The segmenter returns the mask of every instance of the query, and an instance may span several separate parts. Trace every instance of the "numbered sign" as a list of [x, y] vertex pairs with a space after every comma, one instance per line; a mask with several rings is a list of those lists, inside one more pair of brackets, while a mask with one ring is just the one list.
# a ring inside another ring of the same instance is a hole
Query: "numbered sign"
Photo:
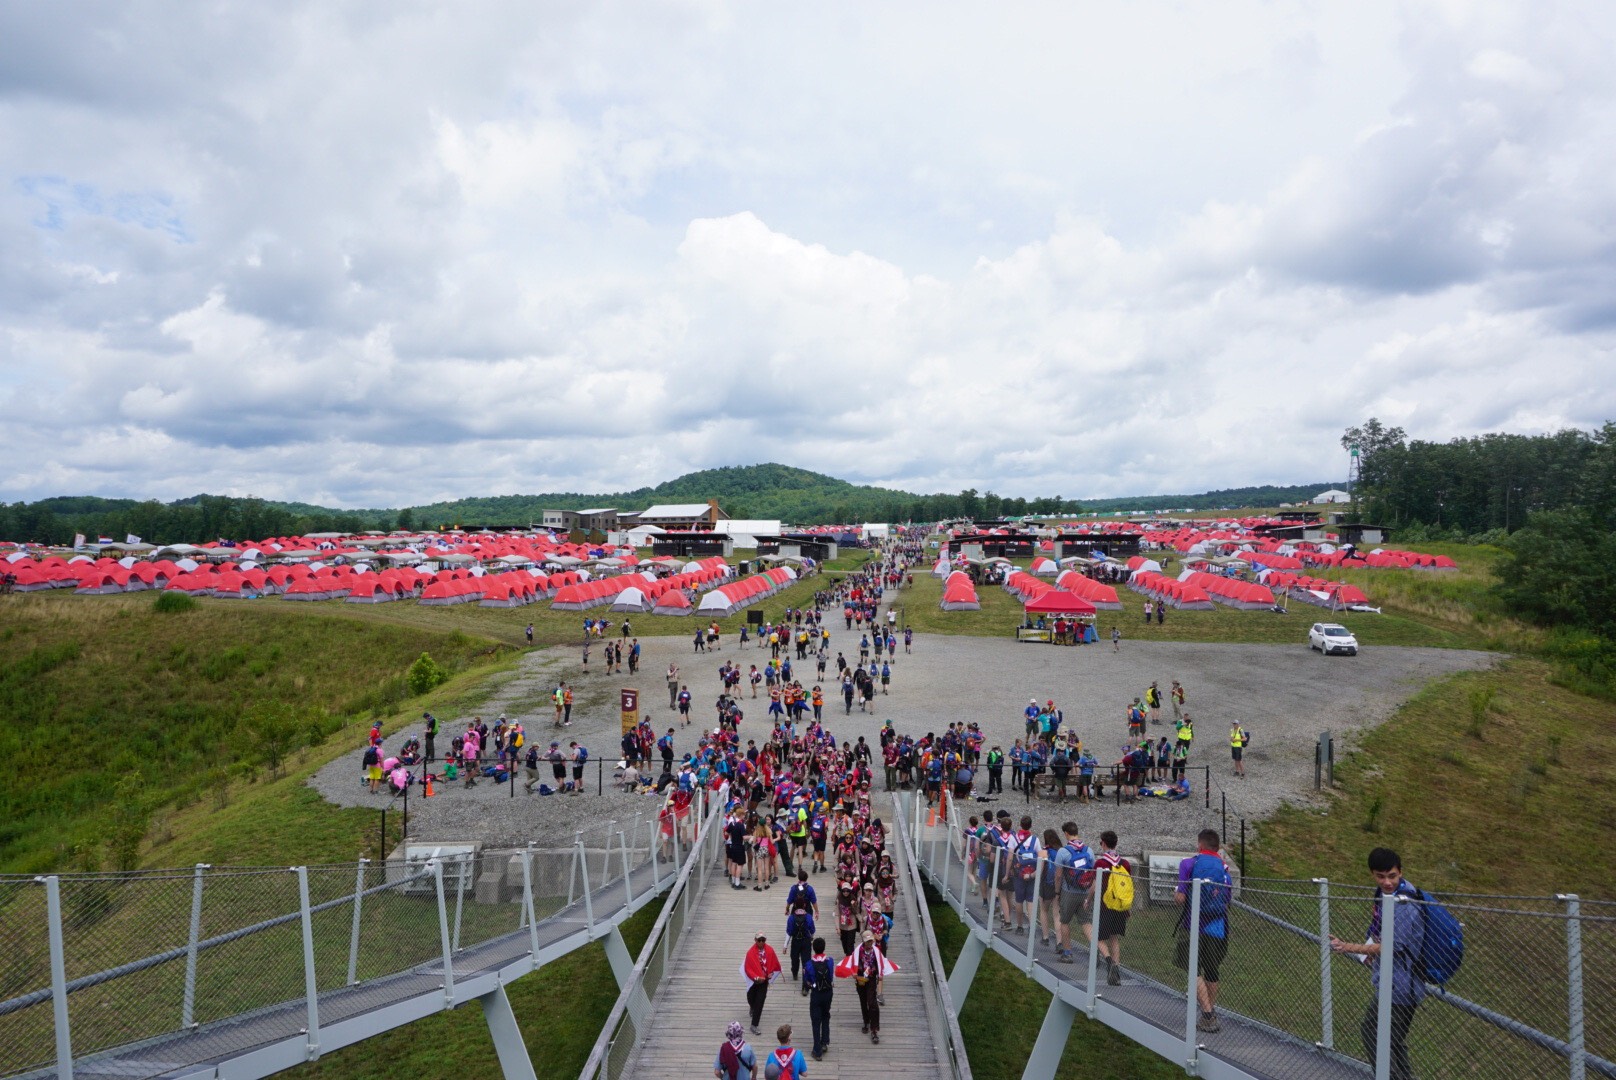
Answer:
[[621, 730], [626, 733], [636, 728], [639, 722], [639, 689], [624, 688], [620, 690]]

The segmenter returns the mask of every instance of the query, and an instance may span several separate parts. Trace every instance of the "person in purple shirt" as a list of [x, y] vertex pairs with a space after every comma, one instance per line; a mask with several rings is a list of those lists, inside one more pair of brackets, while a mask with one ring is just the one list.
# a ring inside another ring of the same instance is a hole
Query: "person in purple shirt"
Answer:
[[[1424, 980], [1416, 971], [1424, 949], [1425, 914], [1420, 903], [1399, 903], [1394, 909], [1394, 937], [1392, 962], [1391, 1073], [1392, 1080], [1412, 1080], [1413, 1072], [1405, 1042], [1417, 1009], [1427, 993]], [[1368, 853], [1368, 868], [1377, 885], [1366, 943], [1348, 943], [1331, 936], [1330, 947], [1337, 954], [1358, 956], [1372, 968], [1373, 993], [1360, 1026], [1360, 1035], [1368, 1060], [1375, 1061], [1378, 1037], [1378, 993], [1384, 968], [1381, 941], [1381, 895], [1399, 895], [1421, 900], [1420, 891], [1403, 878], [1400, 856], [1393, 849], [1377, 848]]]

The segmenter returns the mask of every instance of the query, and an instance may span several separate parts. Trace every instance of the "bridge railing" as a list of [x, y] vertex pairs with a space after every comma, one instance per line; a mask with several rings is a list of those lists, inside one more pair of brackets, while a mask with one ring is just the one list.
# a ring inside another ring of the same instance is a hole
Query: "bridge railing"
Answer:
[[[1421, 980], [1424, 995], [1407, 1032], [1408, 1064], [1415, 1076], [1489, 1080], [1510, 1077], [1616, 1077], [1616, 903], [1567, 896], [1529, 897], [1443, 894], [1436, 897], [1463, 925], [1466, 952], [1458, 972], [1443, 986]], [[1412, 906], [1427, 926], [1424, 903], [1406, 898], [1379, 899], [1374, 888], [1319, 880], [1247, 879], [1237, 879], [1230, 906], [1226, 956], [1220, 964], [1217, 1012], [1249, 1033], [1230, 1054], [1249, 1075], [1404, 1075], [1389, 1034], [1400, 1029], [1405, 1014], [1392, 1008], [1394, 984], [1377, 994], [1367, 965], [1330, 950], [1330, 938], [1363, 943], [1376, 904]], [[1032, 932], [1007, 933], [999, 904], [986, 905], [999, 853], [971, 841], [953, 820], [926, 827], [912, 799], [906, 804], [915, 858], [932, 885], [1000, 952], [1095, 1016], [1098, 1002], [1122, 1003], [1129, 995], [1107, 988], [1105, 966], [1091, 960], [1085, 936], [1094, 916], [1094, 898], [1073, 923], [1074, 963], [1065, 963]], [[1165, 1052], [1167, 1034], [1182, 1041], [1171, 1054], [1178, 1063], [1234, 1044], [1216, 1034], [1197, 1032], [1191, 971], [1202, 967], [1172, 880], [1152, 879], [1144, 867], [1135, 866], [1135, 903], [1121, 944], [1128, 983], [1162, 991], [1153, 1007], [1142, 999], [1127, 1005], [1163, 1035], [1152, 1047]], [[1297, 1073], [1298, 1051], [1311, 1053], [1309, 1072]]]
[[[617, 911], [677, 868], [653, 817], [595, 826], [557, 844], [505, 851], [432, 848], [412, 842], [409, 859], [284, 868], [206, 866], [132, 873], [0, 877], [0, 1075], [72, 1075], [73, 1062], [164, 1039], [166, 1068], [242, 1053], [300, 1034], [307, 1035], [310, 1057], [319, 1054], [319, 1027], [413, 993], [401, 980], [430, 963], [452, 1002], [454, 977], [490, 968], [530, 950], [522, 930], [575, 904], [586, 921]], [[227, 1019], [269, 1014], [279, 1008], [285, 1022], [218, 1024]], [[144, 1075], [131, 1063], [119, 1075]], [[206, 1041], [182, 1037], [209, 1030]]]
[[580, 1074], [581, 1080], [615, 1080], [628, 1074], [635, 1049], [647, 1032], [652, 1003], [668, 972], [674, 952], [697, 911], [713, 874], [721, 874], [723, 799], [713, 798], [706, 815], [695, 831], [682, 827], [671, 832], [671, 843], [688, 846], [677, 850], [680, 869], [627, 980], [620, 979], [621, 991]]

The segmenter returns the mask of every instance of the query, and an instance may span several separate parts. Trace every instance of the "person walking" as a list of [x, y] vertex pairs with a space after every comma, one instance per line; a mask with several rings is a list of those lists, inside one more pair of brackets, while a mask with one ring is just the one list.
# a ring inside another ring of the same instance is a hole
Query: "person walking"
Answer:
[[793, 1030], [791, 1024], [783, 1024], [777, 1028], [777, 1048], [771, 1052], [765, 1062], [765, 1077], [771, 1076], [783, 1080], [796, 1080], [807, 1075], [807, 1066], [803, 1054], [791, 1045]]
[[720, 1080], [755, 1080], [757, 1073], [755, 1051], [745, 1039], [743, 1025], [738, 1021], [732, 1021], [727, 1027], [725, 1040], [720, 1047], [714, 1063], [714, 1076]]
[[1111, 630], [1111, 640], [1114, 652], [1120, 652], [1120, 645], [1121, 635], [1118, 626], [1113, 626]]
[[1061, 826], [1065, 844], [1053, 855], [1059, 878], [1059, 904], [1058, 908], [1059, 950], [1058, 958], [1061, 963], [1072, 963], [1074, 957], [1071, 941], [1071, 926], [1073, 921], [1088, 904], [1094, 881], [1096, 860], [1089, 848], [1082, 842], [1076, 821], [1067, 821]]
[[1186, 693], [1179, 680], [1174, 679], [1169, 694], [1172, 710], [1174, 722], [1180, 720], [1182, 708], [1186, 700]]
[[527, 644], [530, 648], [534, 641], [534, 627], [531, 622], [526, 625], [524, 632]]
[[[1105, 884], [1098, 905], [1098, 947], [1100, 956], [1107, 960], [1107, 984], [1114, 986], [1121, 984], [1121, 946], [1131, 912], [1133, 887], [1130, 862], [1116, 851], [1118, 836], [1113, 830], [1105, 830], [1100, 834], [1101, 852], [1096, 860], [1096, 871], [1104, 871]], [[1085, 937], [1089, 932], [1089, 925], [1085, 924]]]
[[[1394, 908], [1390, 1050], [1392, 1080], [1412, 1080], [1413, 1074], [1406, 1042], [1417, 1009], [1428, 993], [1419, 967], [1424, 950], [1425, 912], [1421, 903], [1399, 903]], [[1360, 1026], [1360, 1037], [1368, 1061], [1376, 1061], [1379, 1030], [1379, 991], [1385, 970], [1382, 946], [1382, 895], [1404, 896], [1416, 902], [1426, 899], [1421, 891], [1404, 878], [1399, 854], [1390, 848], [1374, 848], [1367, 857], [1367, 867], [1377, 886], [1365, 943], [1346, 942], [1332, 936], [1329, 945], [1336, 954], [1360, 956], [1371, 969], [1373, 993]]]
[[866, 929], [859, 944], [844, 962], [848, 975], [854, 979], [860, 1005], [863, 1033], [870, 1034], [872, 1043], [879, 1044], [880, 1016], [879, 985], [884, 977], [896, 970], [879, 948], [873, 931]]
[[770, 983], [781, 975], [782, 969], [778, 956], [767, 942], [765, 933], [760, 932], [755, 935], [753, 948], [748, 949], [741, 966], [741, 971], [748, 984], [747, 999], [749, 1009], [751, 1034], [761, 1034], [760, 1024], [762, 1013]]
[[809, 1009], [812, 1037], [812, 1057], [818, 1062], [830, 1047], [830, 1013], [833, 997], [835, 965], [826, 954], [826, 940], [822, 937], [816, 937], [812, 944], [813, 951], [803, 969], [803, 988], [809, 999]]
[[[1187, 972], [1190, 934], [1197, 934], [1196, 991], [1200, 1009], [1197, 1031], [1215, 1033], [1222, 1030], [1216, 1016], [1220, 969], [1228, 948], [1228, 911], [1232, 880], [1228, 867], [1219, 853], [1220, 837], [1216, 830], [1206, 829], [1197, 834], [1198, 852], [1180, 862], [1175, 901], [1182, 909], [1175, 965]], [[1200, 888], [1199, 927], [1191, 928], [1189, 923], [1192, 904], [1190, 888]]]
[[669, 709], [677, 709], [677, 698], [680, 686], [679, 671], [676, 665], [670, 662], [667, 674], [667, 684], [669, 695]]
[[1244, 751], [1250, 741], [1250, 736], [1238, 721], [1233, 721], [1231, 725], [1230, 734], [1230, 745], [1235, 777], [1244, 779], [1246, 775], [1243, 760]]
[[[811, 957], [815, 931], [815, 921], [805, 900], [799, 900], [794, 906], [786, 921], [786, 935], [789, 946], [789, 954], [792, 981], [798, 981], [800, 973]], [[803, 983], [803, 994], [807, 994], [807, 984]]]

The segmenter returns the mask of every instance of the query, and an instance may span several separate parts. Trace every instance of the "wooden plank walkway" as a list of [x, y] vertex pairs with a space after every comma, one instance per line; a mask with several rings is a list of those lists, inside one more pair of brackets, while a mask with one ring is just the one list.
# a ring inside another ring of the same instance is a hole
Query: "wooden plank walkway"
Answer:
[[[747, 1035], [759, 1054], [760, 1075], [764, 1056], [775, 1047], [775, 1029], [784, 1022], [793, 1025], [793, 1044], [807, 1056], [813, 1045], [807, 1000], [790, 978], [789, 953], [784, 936], [787, 879], [764, 891], [733, 890], [719, 872], [712, 878], [693, 923], [679, 943], [673, 962], [654, 999], [647, 1037], [636, 1050], [626, 1074], [659, 1077], [707, 1077], [729, 1021], [749, 1022], [744, 983], [737, 969], [756, 932], [763, 931], [780, 956], [785, 972], [769, 991], [758, 1036]], [[852, 980], [837, 979], [831, 1019], [831, 1047], [822, 1062], [807, 1061], [811, 1080], [853, 1078], [934, 1079], [943, 1072], [919, 977], [915, 923], [901, 896], [894, 915], [890, 960], [900, 969], [885, 981], [880, 1045], [875, 1045], [861, 1031], [861, 1016]], [[833, 960], [841, 956], [831, 907], [835, 876], [827, 871], [809, 877], [820, 899], [821, 926]], [[890, 807], [879, 811], [890, 822]]]

